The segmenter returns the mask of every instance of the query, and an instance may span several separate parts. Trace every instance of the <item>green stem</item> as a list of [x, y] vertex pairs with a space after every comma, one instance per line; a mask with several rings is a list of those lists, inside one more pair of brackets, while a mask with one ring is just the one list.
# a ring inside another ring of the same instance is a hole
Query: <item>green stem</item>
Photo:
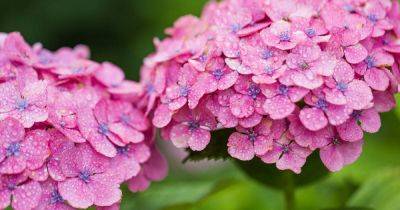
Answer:
[[286, 183], [283, 193], [284, 191], [285, 205], [285, 210], [295, 210], [295, 190], [293, 174], [290, 172], [285, 172], [284, 177], [285, 175]]

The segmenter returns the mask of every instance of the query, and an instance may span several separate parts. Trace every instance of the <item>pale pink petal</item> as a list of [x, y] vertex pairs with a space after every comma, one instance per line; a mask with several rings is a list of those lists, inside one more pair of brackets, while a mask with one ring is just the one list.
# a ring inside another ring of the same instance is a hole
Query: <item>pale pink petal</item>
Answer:
[[93, 203], [95, 199], [95, 194], [96, 192], [91, 189], [87, 184], [77, 178], [72, 178], [62, 182], [58, 182], [58, 186], [59, 192], [64, 199], [73, 207], [78, 208], [82, 208], [84, 209], [89, 207], [94, 204]]
[[230, 99], [230, 108], [233, 115], [239, 118], [248, 117], [252, 115], [254, 113], [253, 100], [251, 97], [239, 94], [234, 94]]
[[89, 185], [90, 189], [93, 193], [94, 197], [93, 203], [98, 206], [109, 206], [121, 200], [122, 195], [122, 191], [119, 189], [119, 185], [114, 183], [114, 180], [104, 174], [99, 174], [101, 175], [96, 175], [92, 176], [92, 179]]
[[328, 125], [328, 121], [324, 114], [325, 113], [321, 110], [316, 108], [305, 108], [300, 111], [300, 115], [299, 116], [302, 123], [306, 128], [312, 131], [316, 131], [321, 129], [327, 126]]
[[170, 138], [172, 142], [176, 147], [181, 148], [185, 148], [189, 146], [188, 143], [188, 141], [190, 137], [190, 132], [188, 128], [188, 126], [181, 124], [177, 125], [175, 125], [172, 129], [170, 133]]
[[153, 147], [151, 151], [151, 156], [149, 160], [143, 165], [143, 169], [145, 174], [148, 179], [155, 181], [160, 181], [166, 177], [168, 173], [168, 164], [166, 159], [163, 154], [159, 152], [159, 150], [155, 147]]
[[109, 124], [109, 127], [110, 131], [117, 135], [119, 137], [126, 143], [132, 142], [133, 143], [138, 143], [144, 140], [144, 134], [132, 128], [126, 126], [125, 124], [121, 123], [111, 123], [113, 124]]
[[361, 140], [363, 137], [363, 131], [359, 125], [358, 125], [356, 120], [352, 119], [349, 120], [342, 124], [337, 126], [337, 130], [340, 137], [345, 141], [353, 142]]
[[372, 108], [370, 109], [364, 110], [361, 114], [360, 118], [361, 126], [363, 130], [370, 133], [374, 133], [378, 132], [381, 126], [381, 122], [379, 114], [374, 108]]
[[255, 155], [253, 142], [250, 140], [248, 136], [237, 132], [231, 134], [228, 140], [227, 147], [228, 145], [228, 152], [231, 156], [240, 160], [247, 161], [253, 159], [254, 155]]
[[343, 105], [347, 104], [347, 100], [345, 96], [340, 90], [336, 89], [324, 89], [325, 97], [328, 102], [337, 105]]
[[349, 119], [350, 115], [351, 114], [353, 110], [345, 106], [329, 105], [327, 109], [326, 114], [328, 118], [330, 124], [335, 125], [339, 125], [343, 123], [348, 119]]
[[356, 64], [361, 62], [368, 56], [368, 52], [363, 45], [359, 44], [356, 44], [356, 45], [348, 47], [345, 50], [345, 56], [347, 61], [352, 64]]
[[279, 96], [276, 96], [271, 99], [266, 99], [266, 100], [263, 106], [265, 112], [269, 114], [269, 116], [273, 119], [282, 119], [286, 117], [292, 113], [295, 109], [295, 105], [287, 96], [281, 95], [277, 95]]
[[130, 191], [134, 192], [138, 192], [145, 191], [150, 185], [150, 181], [147, 179], [143, 173], [144, 172], [140, 172], [136, 177], [131, 178], [128, 182], [128, 187]]
[[384, 71], [376, 68], [372, 68], [368, 70], [367, 70], [364, 76], [364, 78], [367, 83], [372, 89], [380, 91], [385, 91], [389, 86], [389, 79], [387, 75], [386, 75]]
[[354, 80], [348, 84], [347, 89], [344, 94], [345, 94], [347, 101], [347, 105], [351, 108], [356, 110], [360, 110], [365, 108], [371, 105], [373, 98], [372, 92], [371, 90], [365, 82], [360, 80]]
[[33, 170], [40, 168], [44, 163], [46, 159], [50, 156], [50, 150], [48, 146], [48, 142], [50, 141], [50, 136], [46, 131], [42, 130], [34, 130], [26, 134], [27, 135], [25, 141], [22, 143], [21, 148], [21, 152], [23, 152], [26, 158], [27, 166], [28, 169]]
[[158, 106], [154, 113], [154, 116], [152, 121], [154, 126], [155, 126], [158, 128], [162, 128], [168, 125], [172, 118], [172, 113], [169, 109], [167, 105], [163, 104], [162, 104]]
[[21, 210], [32, 209], [38, 205], [41, 197], [42, 191], [41, 187], [39, 183], [34, 181], [31, 181], [18, 187], [16, 189], [13, 193], [12, 207], [16, 210]]
[[190, 136], [189, 137], [188, 141], [188, 145], [192, 150], [196, 151], [200, 151], [204, 149], [208, 144], [210, 142], [211, 136], [210, 132], [206, 130], [202, 129], [197, 129], [193, 131], [192, 131]]

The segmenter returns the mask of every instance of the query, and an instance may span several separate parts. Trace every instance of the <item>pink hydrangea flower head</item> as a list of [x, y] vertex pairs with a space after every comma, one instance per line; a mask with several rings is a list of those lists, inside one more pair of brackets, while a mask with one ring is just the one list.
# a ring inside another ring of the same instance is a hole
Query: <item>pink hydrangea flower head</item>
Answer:
[[[108, 209], [118, 209], [121, 198], [120, 185], [127, 181], [131, 185], [142, 185], [144, 179], [147, 186], [152, 181], [159, 181], [167, 175], [167, 163], [155, 147], [155, 131], [147, 118], [159, 94], [152, 94], [148, 110], [137, 97], [144, 95], [142, 84], [126, 80], [123, 72], [119, 67], [107, 62], [100, 64], [89, 59], [89, 48], [80, 45], [74, 48], [62, 48], [54, 52], [45, 49], [41, 44], [29, 45], [18, 32], [0, 35], [0, 178], [0, 208], [5, 209], [11, 205], [12, 209], [23, 210], [32, 209], [36, 210], [49, 209], [71, 210], [77, 208], [98, 207]], [[161, 94], [166, 86], [156, 84], [167, 78], [160, 74], [154, 82], [156, 91]], [[170, 79], [168, 85], [178, 80]]]
[[[351, 147], [337, 145], [358, 145], [366, 132], [377, 133], [381, 125], [379, 113], [391, 111], [395, 106], [394, 96], [400, 89], [399, 53], [400, 21], [399, 3], [387, 0], [265, 0], [224, 0], [209, 3], [200, 17], [186, 16], [177, 20], [173, 27], [167, 30], [167, 38], [156, 41], [156, 52], [147, 57], [141, 70], [141, 85], [148, 88], [140, 98], [139, 104], [143, 104], [155, 127], [161, 128], [162, 137], [173, 142], [176, 147], [202, 151], [209, 145], [213, 133], [222, 130], [229, 131], [227, 150], [232, 157], [242, 160], [263, 159], [266, 164], [275, 163], [279, 169], [300, 173], [308, 155], [315, 151], [324, 154], [329, 151], [340, 158], [327, 159], [325, 154], [322, 160], [331, 171], [336, 171], [353, 162], [359, 155], [362, 147], [346, 150]], [[279, 125], [276, 129], [282, 132], [278, 137], [268, 135], [275, 129], [266, 126], [266, 121], [269, 126]], [[344, 144], [332, 144], [332, 139], [340, 139]]]

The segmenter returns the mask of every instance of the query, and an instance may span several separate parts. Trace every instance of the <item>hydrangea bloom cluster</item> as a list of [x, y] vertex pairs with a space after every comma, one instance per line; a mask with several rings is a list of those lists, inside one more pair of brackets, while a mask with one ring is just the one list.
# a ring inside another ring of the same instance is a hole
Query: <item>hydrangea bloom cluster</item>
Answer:
[[201, 151], [208, 145], [212, 131], [224, 129], [235, 129], [228, 139], [227, 148], [232, 157], [245, 161], [258, 157], [267, 164], [275, 164], [279, 170], [291, 170], [299, 174], [308, 156], [314, 152], [319, 152], [321, 160], [329, 170], [336, 171], [353, 162], [361, 155], [364, 132], [375, 133], [381, 128], [380, 113], [390, 111], [395, 105], [394, 94], [398, 91], [400, 42], [399, 7], [397, 1], [385, 0], [226, 0], [218, 2], [212, 1], [207, 5], [201, 17], [185, 16], [176, 21], [173, 27], [166, 30], [168, 37], [163, 40], [155, 40], [156, 52], [146, 58], [141, 72], [143, 92], [141, 104], [147, 106], [147, 113], [153, 113], [152, 123], [161, 130], [164, 137], [180, 148], [189, 148], [194, 151]]
[[154, 145], [154, 130], [141, 110], [134, 105], [137, 98], [136, 92], [138, 87], [136, 83], [125, 80], [123, 71], [109, 62], [100, 64], [90, 60], [87, 47], [63, 48], [53, 53], [36, 44], [32, 47], [26, 43], [20, 33], [0, 34], [0, 192], [0, 209], [4, 209], [11, 205], [15, 210], [27, 210], [31, 209], [44, 210], [85, 208], [96, 206], [102, 209], [119, 209], [118, 204], [121, 199], [120, 185], [126, 181], [131, 191], [141, 191], [146, 189], [151, 181], [163, 179], [167, 171], [166, 162]]

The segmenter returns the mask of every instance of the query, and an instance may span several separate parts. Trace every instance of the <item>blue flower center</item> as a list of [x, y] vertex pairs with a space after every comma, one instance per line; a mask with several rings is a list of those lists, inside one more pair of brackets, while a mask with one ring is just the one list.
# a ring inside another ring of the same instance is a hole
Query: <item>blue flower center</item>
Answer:
[[273, 57], [273, 52], [267, 49], [265, 50], [261, 53], [261, 58], [266, 60], [272, 57]]
[[16, 104], [16, 108], [20, 111], [22, 111], [28, 108], [29, 105], [27, 100], [25, 99], [21, 99], [17, 101]]
[[334, 145], [340, 145], [341, 143], [339, 139], [340, 138], [333, 138], [332, 143]]
[[198, 129], [200, 126], [199, 122], [193, 120], [188, 122], [188, 126], [190, 131], [194, 131]]
[[55, 190], [51, 192], [50, 197], [50, 204], [64, 203], [62, 202], [64, 202], [64, 200], [60, 194], [57, 190]]
[[291, 40], [291, 38], [289, 34], [289, 32], [285, 31], [287, 32], [282, 32], [279, 36], [280, 41], [285, 42], [287, 42]]
[[116, 146], [117, 153], [121, 155], [124, 155], [128, 153], [128, 147], [124, 146], [126, 147], [122, 147], [118, 146], [117, 148]]
[[232, 24], [231, 27], [232, 32], [236, 33], [237, 32], [241, 29], [241, 28], [240, 24], [234, 23], [236, 24]]
[[287, 95], [289, 90], [289, 89], [290, 88], [285, 85], [281, 85], [283, 84], [279, 85], [278, 89], [278, 93], [281, 95]]
[[258, 136], [256, 132], [255, 131], [251, 129], [248, 134], [248, 139], [253, 142], [256, 141], [257, 136]]
[[215, 79], [220, 80], [224, 74], [224, 73], [221, 69], [217, 69], [212, 72], [212, 73]]
[[365, 63], [367, 64], [367, 68], [369, 69], [375, 67], [376, 63], [375, 65], [375, 58], [372, 56], [367, 56], [366, 60], [365, 58]]
[[102, 123], [101, 123], [98, 128], [98, 132], [103, 135], [107, 135], [109, 133], [109, 129], [107, 125], [108, 124]]
[[7, 157], [14, 156], [18, 156], [20, 153], [20, 143], [16, 142], [14, 142], [10, 144], [6, 149], [6, 155]]
[[282, 144], [282, 153], [285, 154], [286, 154], [290, 152], [290, 148], [288, 144], [284, 144], [283, 146]]
[[336, 87], [339, 91], [343, 92], [346, 91], [348, 86], [347, 83], [342, 82], [338, 82], [340, 83], [337, 83]]
[[308, 30], [307, 28], [305, 32], [308, 37], [314, 37], [316, 35], [316, 31], [312, 28], [308, 28]]
[[153, 93], [155, 90], [155, 88], [153, 84], [149, 83], [145, 86], [145, 88], [146, 92], [149, 93]]
[[371, 21], [371, 22], [376, 23], [378, 20], [377, 16], [375, 14], [371, 14], [366, 17]]
[[198, 58], [201, 63], [204, 63], [207, 59], [207, 55], [203, 54]]
[[179, 92], [180, 92], [180, 96], [183, 97], [187, 97], [189, 94], [189, 88], [186, 86], [181, 86]]
[[299, 65], [299, 66], [302, 70], [306, 70], [310, 68], [310, 65], [306, 62], [301, 62]]
[[362, 114], [363, 113], [359, 110], [354, 110], [356, 111], [353, 111], [351, 115], [355, 120], [359, 120]]
[[269, 75], [270, 75], [274, 74], [275, 70], [275, 68], [274, 70], [271, 66], [267, 65], [266, 67], [265, 65], [264, 72]]
[[80, 67], [76, 67], [78, 68], [73, 68], [72, 71], [72, 73], [77, 74], [82, 72], [84, 68]]
[[8, 190], [12, 191], [16, 189], [17, 185], [14, 183], [8, 183], [6, 187], [7, 187]]
[[259, 85], [253, 84], [251, 84], [248, 90], [248, 95], [254, 99], [256, 99], [259, 94], [260, 94], [261, 90], [258, 86]]
[[78, 176], [83, 182], [88, 183], [90, 182], [91, 173], [87, 170], [83, 170], [85, 171], [81, 171]]
[[326, 100], [322, 99], [318, 99], [318, 100], [315, 106], [320, 109], [322, 110], [326, 110], [328, 106], [328, 102], [327, 104]]

